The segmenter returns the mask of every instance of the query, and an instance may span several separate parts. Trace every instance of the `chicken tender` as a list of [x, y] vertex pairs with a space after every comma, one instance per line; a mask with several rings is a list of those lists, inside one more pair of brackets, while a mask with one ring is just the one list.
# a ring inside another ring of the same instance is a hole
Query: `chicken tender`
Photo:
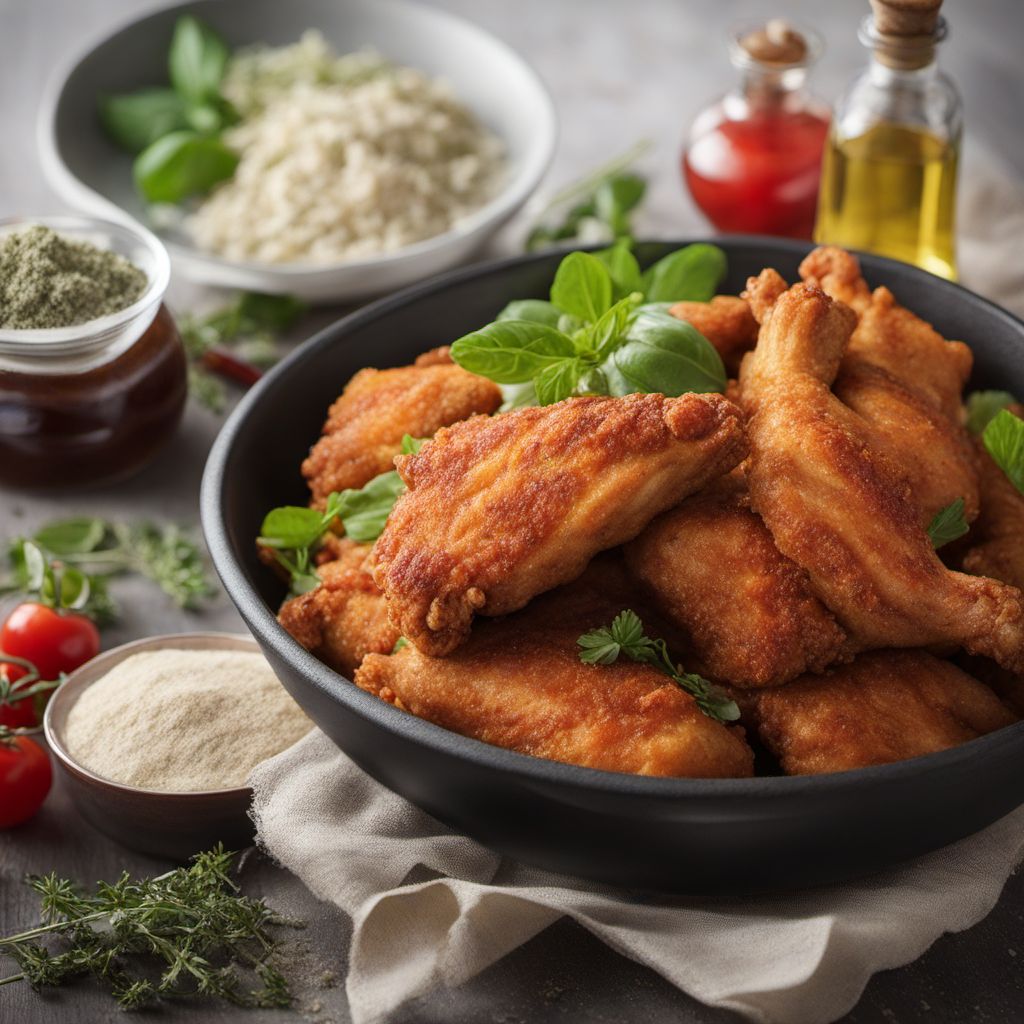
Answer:
[[670, 306], [668, 312], [677, 318], [688, 322], [702, 334], [718, 352], [729, 374], [734, 376], [738, 371], [743, 354], [753, 348], [757, 341], [758, 325], [748, 304], [743, 298], [735, 296], [716, 296], [709, 302], [682, 301]]
[[947, 749], [1013, 723], [1014, 716], [988, 687], [953, 665], [921, 650], [886, 650], [860, 655], [854, 662], [820, 675], [807, 675], [782, 687], [751, 692], [744, 701], [745, 713], [751, 716], [766, 747], [777, 756], [786, 775], [827, 773], [884, 764]]
[[320, 564], [318, 571], [322, 581], [320, 587], [285, 602], [278, 614], [279, 622], [301, 645], [334, 669], [350, 679], [367, 653], [390, 653], [400, 635], [390, 622], [384, 597], [374, 583], [366, 564], [371, 547], [343, 538], [331, 538], [334, 559]]
[[706, 676], [742, 687], [777, 685], [808, 671], [819, 671], [845, 655], [846, 635], [827, 608], [811, 594], [806, 573], [779, 551], [760, 517], [750, 509], [744, 479], [734, 474], [658, 517], [626, 549], [627, 565], [652, 597], [659, 612], [681, 631], [686, 650], [694, 656], [693, 668]]
[[367, 368], [358, 372], [330, 408], [321, 439], [312, 448], [301, 469], [312, 491], [312, 505], [322, 509], [330, 492], [362, 487], [376, 476], [392, 469], [394, 457], [399, 453], [403, 436], [430, 437], [440, 428], [478, 414], [493, 414], [503, 401], [499, 387], [492, 382], [452, 364], [443, 349], [422, 355], [415, 365], [382, 370]]
[[[1018, 590], [992, 580], [951, 572], [940, 562], [920, 521], [920, 512], [898, 467], [875, 446], [862, 418], [837, 399], [830, 389], [856, 320], [851, 310], [810, 285], [798, 284], [784, 293], [765, 315], [756, 350], [745, 359], [741, 374], [742, 402], [747, 412], [751, 455], [746, 469], [753, 508], [762, 516], [780, 551], [808, 571], [812, 591], [835, 615], [860, 649], [956, 644], [993, 658], [1011, 671], [1024, 671], [1024, 599]], [[755, 294], [764, 282], [769, 291], [777, 290], [779, 275], [767, 270], [747, 285]]]
[[397, 502], [374, 549], [374, 579], [387, 596], [392, 620], [404, 635], [423, 652], [440, 657], [454, 650], [467, 636], [474, 614], [501, 615], [521, 608], [534, 596], [578, 577], [595, 554], [634, 538], [653, 517], [737, 465], [746, 451], [739, 409], [718, 394], [687, 394], [671, 399], [658, 394], [637, 394], [623, 398], [577, 397], [543, 408], [523, 408], [491, 418], [477, 417], [441, 431], [415, 455], [400, 456], [395, 463], [408, 489]]
[[691, 697], [653, 668], [624, 660], [608, 665], [585, 665], [579, 660], [576, 640], [583, 632], [607, 624], [621, 609], [579, 582], [543, 597], [515, 616], [479, 623], [466, 643], [448, 658], [431, 658], [410, 644], [391, 656], [368, 655], [354, 678], [359, 687], [405, 710], [455, 732], [522, 753], [586, 767], [655, 776], [748, 777], [753, 774], [753, 756], [740, 728], [725, 726], [704, 715]]

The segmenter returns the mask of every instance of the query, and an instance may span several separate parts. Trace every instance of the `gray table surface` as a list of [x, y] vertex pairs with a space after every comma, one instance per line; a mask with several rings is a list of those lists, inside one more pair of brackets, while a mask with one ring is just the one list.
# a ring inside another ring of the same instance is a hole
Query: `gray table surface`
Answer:
[[[638, 232], [661, 236], [699, 233], [704, 225], [679, 183], [678, 150], [686, 126], [703, 103], [729, 85], [731, 73], [719, 42], [729, 24], [776, 11], [816, 25], [825, 35], [828, 56], [814, 75], [815, 91], [831, 100], [864, 60], [855, 29], [865, 5], [857, 0], [787, 0], [771, 6], [751, 0], [518, 0], [434, 0], [435, 5], [469, 16], [507, 41], [534, 63], [553, 91], [563, 126], [558, 155], [543, 190], [549, 192], [644, 136], [655, 143], [644, 163], [653, 183]], [[563, 920], [460, 989], [433, 993], [398, 1012], [396, 1022], [669, 1021], [709, 1023], [739, 1018], [703, 1007], [646, 970], [616, 955], [580, 928]], [[1016, 875], [993, 914], [967, 933], [942, 938], [915, 964], [875, 976], [848, 1023], [1020, 1021], [1024, 986], [1017, 955], [1024, 955], [1024, 876]], [[43, 84], [57, 66], [105, 28], [150, 5], [133, 0], [0, 0], [0, 124], [0, 214], [57, 212], [62, 207], [42, 178], [33, 146], [36, 107]], [[1024, 9], [1018, 0], [949, 0], [946, 6], [952, 30], [941, 59], [963, 90], [970, 133], [1024, 179], [1024, 135], [1019, 130]], [[197, 524], [197, 497], [203, 462], [222, 419], [192, 406], [176, 439], [150, 468], [126, 484], [71, 496], [0, 492], [0, 539], [29, 531], [33, 524], [55, 516], [88, 513], [128, 519], [157, 516]], [[131, 854], [88, 829], [58, 784], [39, 817], [24, 827], [0, 834], [0, 934], [16, 930], [32, 922], [34, 907], [19, 883], [24, 872], [55, 869], [91, 881], [127, 870], [152, 873], [165, 865]], [[302, 939], [308, 961], [331, 970], [340, 983], [333, 987], [302, 985], [301, 1010], [312, 1019], [343, 1022], [349, 1019], [342, 988], [349, 927], [342, 915], [319, 903], [292, 876], [254, 855], [242, 867], [246, 887], [300, 911], [311, 922]], [[175, 610], [143, 582], [125, 580], [115, 588], [124, 610], [119, 624], [103, 635], [106, 647], [143, 635], [201, 628], [241, 630], [240, 620], [222, 593], [199, 616]], [[0, 1021], [78, 1022], [121, 1019], [89, 987], [41, 999], [22, 986], [0, 987]], [[246, 1014], [204, 1006], [202, 1012], [177, 1008], [161, 1013], [164, 1020], [236, 1021]], [[213, 301], [215, 297], [176, 281], [170, 299], [178, 310]], [[307, 317], [289, 340], [296, 343], [340, 312], [320, 309]], [[492, 252], [511, 252], [523, 234], [522, 217], [492, 245]], [[295, 1016], [268, 1012], [257, 1017], [268, 1024]]]

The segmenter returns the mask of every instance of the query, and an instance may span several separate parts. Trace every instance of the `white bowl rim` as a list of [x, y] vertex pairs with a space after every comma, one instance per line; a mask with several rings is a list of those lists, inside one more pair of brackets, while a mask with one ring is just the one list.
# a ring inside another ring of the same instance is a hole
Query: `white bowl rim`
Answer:
[[[542, 116], [532, 136], [534, 143], [517, 175], [491, 200], [459, 221], [447, 231], [403, 248], [363, 259], [323, 263], [296, 262], [276, 263], [233, 260], [167, 239], [158, 239], [174, 258], [219, 271], [264, 275], [286, 279], [301, 277], [315, 281], [349, 271], [353, 273], [398, 266], [484, 232], [491, 226], [497, 227], [531, 196], [552, 163], [559, 133], [556, 109], [549, 89], [534, 67], [507, 43], [475, 23], [450, 12], [404, 0], [373, 0], [372, 7], [390, 9], [393, 14], [412, 11], [455, 24], [487, 41], [489, 45], [505, 51], [535, 88]], [[56, 137], [56, 115], [60, 98], [71, 75], [94, 50], [122, 32], [157, 15], [194, 6], [189, 0], [181, 1], [124, 18], [89, 39], [55, 70], [44, 86], [37, 121], [37, 146], [45, 179], [64, 200], [81, 209], [110, 211], [148, 231], [133, 215], [76, 177], [60, 157]]]
[[239, 795], [252, 789], [247, 785], [210, 790], [173, 791], [142, 788], [107, 778], [88, 768], [70, 753], [53, 721], [56, 702], [61, 699], [61, 694], [88, 670], [105, 669], [99, 676], [81, 686], [83, 690], [97, 681], [109, 670], [133, 654], [148, 650], [179, 649], [192, 649], [187, 646], [190, 641], [199, 640], [216, 641], [203, 649], [239, 650], [243, 648], [226, 645], [218, 647], [224, 641], [231, 643], [240, 641], [254, 653], [262, 653], [260, 646], [251, 634], [214, 631], [193, 631], [174, 634], [162, 634], [136, 639], [103, 651], [68, 675], [68, 679], [56, 689], [47, 704], [43, 715], [43, 730], [47, 743], [57, 760], [92, 781], [126, 793], [158, 798], [201, 799], [212, 796]]

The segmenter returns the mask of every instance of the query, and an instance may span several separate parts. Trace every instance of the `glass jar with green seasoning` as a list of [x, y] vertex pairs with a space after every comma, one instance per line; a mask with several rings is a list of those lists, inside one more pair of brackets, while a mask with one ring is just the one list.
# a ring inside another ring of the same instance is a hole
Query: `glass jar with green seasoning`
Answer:
[[[187, 387], [187, 367], [180, 336], [162, 300], [170, 277], [169, 258], [161, 242], [143, 228], [82, 217], [0, 219], [0, 252], [6, 252], [8, 260], [33, 259], [32, 246], [7, 244], [10, 236], [40, 225], [57, 233], [56, 258], [19, 268], [3, 282], [9, 302], [0, 305], [0, 483], [8, 486], [51, 489], [98, 484], [129, 475], [142, 468], [174, 433], [183, 412]], [[113, 275], [102, 259], [111, 252], [125, 258], [131, 267], [118, 260]], [[28, 295], [23, 297], [11, 291], [12, 277], [23, 278]], [[123, 292], [125, 272], [137, 275], [137, 288]], [[82, 253], [84, 268], [73, 266], [75, 252]], [[94, 307], [100, 314], [76, 323]], [[84, 281], [78, 272], [93, 273], [95, 280]]]

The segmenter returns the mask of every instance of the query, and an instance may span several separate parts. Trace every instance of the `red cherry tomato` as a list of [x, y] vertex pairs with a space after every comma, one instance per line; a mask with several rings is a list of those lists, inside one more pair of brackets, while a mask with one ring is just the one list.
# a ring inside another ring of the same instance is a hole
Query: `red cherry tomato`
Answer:
[[8, 739], [0, 739], [0, 829], [22, 823], [32, 817], [43, 803], [52, 783], [52, 770], [48, 755], [40, 745], [28, 737], [19, 735]]
[[[10, 729], [31, 728], [38, 724], [35, 707], [35, 701], [31, 696], [11, 703], [0, 702], [0, 726], [5, 726]], [[0, 664], [0, 676], [12, 684], [27, 673], [20, 665], [9, 664]]]
[[98, 654], [100, 649], [100, 636], [95, 626], [87, 617], [74, 613], [62, 613], [40, 603], [27, 602], [17, 606], [8, 617], [0, 633], [0, 651], [26, 659], [37, 667], [40, 678], [46, 680], [57, 679], [61, 672], [70, 672]]

